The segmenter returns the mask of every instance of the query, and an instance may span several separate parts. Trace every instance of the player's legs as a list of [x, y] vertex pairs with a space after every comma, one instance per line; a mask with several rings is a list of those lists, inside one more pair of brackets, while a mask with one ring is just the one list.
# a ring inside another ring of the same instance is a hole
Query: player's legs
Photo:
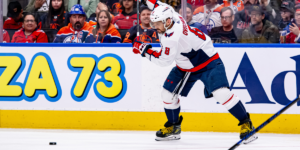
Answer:
[[240, 101], [239, 97], [234, 94], [229, 90], [229, 86], [226, 75], [224, 66], [221, 60], [217, 60], [214, 62], [212, 62], [211, 66], [208, 66], [208, 70], [202, 74], [201, 79], [205, 86], [205, 95], [206, 97], [210, 97], [212, 96], [222, 105], [236, 118], [240, 121], [238, 125], [241, 126], [241, 131], [240, 138], [242, 138], [245, 136], [254, 129], [251, 122], [250, 117], [241, 101]]
[[[180, 70], [176, 67], [174, 67], [165, 81], [161, 95], [161, 97], [163, 101], [165, 111], [168, 121], [164, 124], [165, 128], [164, 129], [160, 129], [156, 134], [157, 136], [156, 140], [176, 140], [180, 139], [181, 128], [182, 116], [179, 117], [180, 109], [180, 101], [178, 97], [178, 92], [181, 86], [184, 86], [181, 84], [186, 73]], [[194, 76], [190, 75], [181, 92], [180, 95], [185, 96], [186, 96], [190, 89], [194, 84], [196, 80], [192, 80]]]
[[[243, 138], [249, 133], [253, 130], [255, 129], [252, 124], [250, 117], [241, 101], [240, 100], [238, 96], [237, 96], [233, 93], [226, 87], [224, 88], [220, 88], [212, 92], [214, 98], [230, 112], [233, 116], [239, 120], [239, 124], [237, 125], [241, 126], [240, 136], [241, 140]], [[249, 143], [257, 139], [257, 136], [255, 135], [251, 137], [244, 141], [245, 144]]]
[[220, 88], [212, 92], [214, 98], [222, 105], [236, 118], [240, 121], [239, 125], [244, 124], [242, 123], [249, 120], [248, 115], [245, 108], [241, 102], [238, 96], [237, 96], [230, 91], [227, 87], [222, 87], [224, 88]]
[[163, 89], [161, 95], [163, 102], [166, 115], [168, 119], [168, 123], [170, 124], [174, 124], [178, 122], [179, 118], [180, 108], [180, 101], [178, 97], [173, 95], [172, 93], [165, 89]]
[[165, 112], [168, 119], [168, 121], [164, 124], [165, 128], [159, 130], [156, 134], [156, 140], [158, 141], [175, 140], [179, 140], [180, 138], [181, 128], [182, 116], [179, 117], [180, 109], [180, 101], [177, 96], [173, 97], [173, 94], [167, 90], [165, 89], [163, 89], [162, 94], [162, 98], [164, 105]]

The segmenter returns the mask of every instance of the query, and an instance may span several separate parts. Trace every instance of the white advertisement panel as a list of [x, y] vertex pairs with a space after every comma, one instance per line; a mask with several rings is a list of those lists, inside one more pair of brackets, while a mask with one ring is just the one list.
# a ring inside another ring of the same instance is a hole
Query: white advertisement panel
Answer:
[[[62, 110], [90, 110], [129, 111], [163, 111], [163, 105], [160, 95], [164, 81], [175, 64], [167, 67], [160, 67], [155, 65], [145, 58], [133, 54], [131, 47], [12, 47], [0, 47], [0, 109]], [[289, 102], [297, 97], [300, 93], [300, 50], [297, 48], [257, 48], [216, 48], [221, 58], [225, 65], [228, 81], [231, 89], [241, 100], [245, 105], [246, 109], [251, 113], [275, 113]], [[216, 102], [213, 98], [205, 99], [204, 94], [204, 86], [200, 80], [194, 86], [187, 97], [181, 97], [181, 110], [187, 112], [228, 112], [225, 108]], [[289, 109], [286, 113], [293, 114], [300, 114], [299, 103]]]
[[[295, 99], [300, 93], [300, 52], [299, 48], [255, 48], [216, 48], [225, 66], [227, 76], [230, 87], [235, 94], [239, 97], [245, 106], [248, 112], [255, 113], [275, 113], [290, 101]], [[163, 84], [171, 70], [175, 65], [163, 68], [153, 64], [147, 60], [143, 60], [143, 106], [145, 110], [162, 111], [163, 105], [160, 99], [160, 94]], [[218, 104], [214, 98], [205, 99], [204, 94], [204, 86], [202, 82], [198, 81], [191, 90], [188, 96], [181, 98], [181, 110], [185, 112], [206, 112], [210, 113], [215, 112], [221, 113], [228, 112], [222, 105]], [[289, 114], [300, 114], [300, 103], [298, 103], [285, 112]]]
[[15, 47], [0, 47], [0, 109], [60, 110], [140, 110], [142, 106], [142, 101], [137, 97], [141, 97], [141, 57], [132, 58], [133, 54], [131, 48], [109, 47]]

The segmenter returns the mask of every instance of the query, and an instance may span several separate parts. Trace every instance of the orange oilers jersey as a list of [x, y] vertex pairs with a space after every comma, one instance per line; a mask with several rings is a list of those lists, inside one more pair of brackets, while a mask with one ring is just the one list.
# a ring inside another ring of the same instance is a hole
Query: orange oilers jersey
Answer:
[[110, 26], [108, 30], [106, 32], [104, 37], [102, 36], [102, 32], [99, 30], [96, 35], [93, 34], [93, 30], [96, 30], [94, 29], [90, 30], [88, 35], [85, 41], [85, 43], [120, 43], [122, 42], [120, 33], [118, 31], [114, 26], [113, 24], [110, 24]]
[[158, 34], [156, 30], [151, 28], [145, 29], [143, 28], [141, 24], [140, 23], [139, 32], [139, 39], [137, 39], [137, 26], [134, 26], [128, 30], [128, 31], [123, 42], [124, 43], [132, 43], [138, 41], [140, 41], [144, 43], [160, 43]]
[[8, 17], [5, 21], [3, 25], [3, 29], [18, 29], [22, 28], [23, 23], [21, 22], [15, 22], [15, 20], [13, 18], [9, 17]]
[[80, 31], [76, 31], [75, 28], [74, 30], [71, 23], [68, 24], [68, 26], [66, 26], [60, 29], [57, 34], [55, 40], [54, 38], [54, 43], [84, 43], [89, 32], [89, 31], [93, 29], [94, 28], [90, 26], [89, 23], [85, 22], [84, 21], [84, 25]]
[[239, 11], [244, 10], [244, 4], [242, 0], [236, 0], [238, 1], [234, 2], [232, 8], [229, 0], [223, 0], [223, 2], [222, 6], [225, 7], [231, 7], [235, 13]]
[[221, 21], [220, 11], [224, 7], [218, 4], [214, 7], [215, 8], [209, 9], [206, 6], [206, 5], [198, 7], [194, 12], [193, 15], [193, 20], [194, 20], [206, 26], [206, 27], [209, 32], [212, 28], [222, 26]]
[[25, 28], [24, 30], [23, 28], [15, 32], [15, 34], [13, 36], [11, 43], [48, 43], [48, 39], [46, 33], [42, 30], [38, 29], [38, 28], [29, 35], [27, 37], [25, 34]]
[[10, 37], [7, 31], [3, 30], [3, 43], [10, 43]]

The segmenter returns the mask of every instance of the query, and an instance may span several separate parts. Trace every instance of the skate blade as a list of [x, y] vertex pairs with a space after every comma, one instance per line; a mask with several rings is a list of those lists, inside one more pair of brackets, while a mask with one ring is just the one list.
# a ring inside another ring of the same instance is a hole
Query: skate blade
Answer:
[[178, 140], [181, 138], [180, 135], [171, 135], [169, 136], [164, 138], [160, 137], [156, 137], [155, 140], [158, 141], [165, 141]]
[[254, 135], [250, 137], [246, 140], [244, 140], [243, 144], [247, 144], [252, 142], [258, 139], [258, 136], [256, 135]]

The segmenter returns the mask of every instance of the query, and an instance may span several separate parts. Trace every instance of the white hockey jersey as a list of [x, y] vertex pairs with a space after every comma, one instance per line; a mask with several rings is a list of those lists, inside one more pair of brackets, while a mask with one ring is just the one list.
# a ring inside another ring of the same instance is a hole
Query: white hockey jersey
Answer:
[[[159, 52], [151, 50], [146, 51], [146, 57], [151, 61], [158, 65], [163, 66], [167, 66], [172, 64], [175, 59], [177, 67], [183, 71], [194, 72], [200, 70], [209, 64], [213, 60], [219, 59], [219, 55], [214, 48], [210, 37], [201, 32], [199, 29], [188, 26], [184, 19], [177, 13], [174, 10], [173, 17], [174, 24], [172, 28], [167, 30], [164, 34], [159, 34], [161, 45], [161, 49]], [[157, 1], [155, 5], [164, 5], [172, 7], [168, 5]], [[149, 8], [152, 9], [150, 4], [150, 7], [148, 3]]]
[[206, 25], [208, 31], [210, 31], [212, 28], [222, 26], [220, 12], [223, 7], [223, 6], [220, 5], [218, 3], [214, 8], [210, 9], [207, 9], [206, 5], [198, 7], [194, 12], [193, 15], [193, 20], [194, 20], [202, 24], [202, 25]]

